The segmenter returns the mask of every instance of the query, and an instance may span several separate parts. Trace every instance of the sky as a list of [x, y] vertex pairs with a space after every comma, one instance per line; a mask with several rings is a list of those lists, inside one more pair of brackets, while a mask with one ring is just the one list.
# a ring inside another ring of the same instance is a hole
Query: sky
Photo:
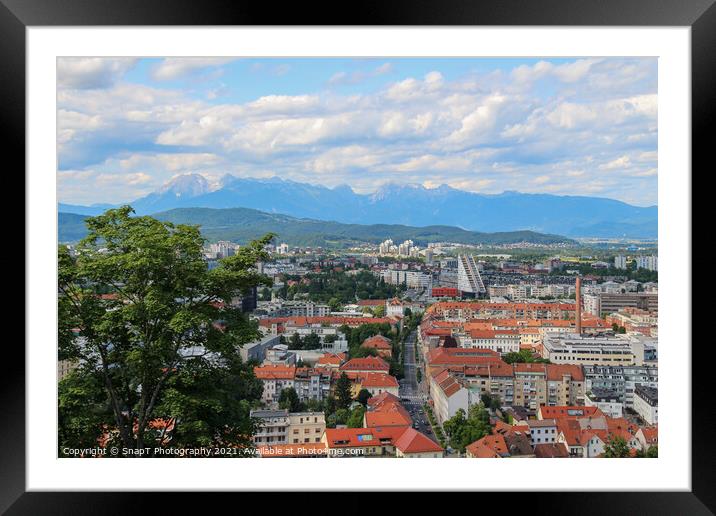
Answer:
[[657, 58], [509, 58], [219, 58], [58, 58], [57, 67], [58, 201], [83, 205], [128, 202], [151, 193], [179, 174], [202, 174], [213, 184], [226, 174], [242, 177], [268, 178], [275, 177], [331, 187], [347, 184], [360, 193], [374, 192], [386, 183], [419, 184], [431, 189], [444, 184], [466, 191], [492, 194], [510, 191], [606, 197], [641, 206], [657, 204]]

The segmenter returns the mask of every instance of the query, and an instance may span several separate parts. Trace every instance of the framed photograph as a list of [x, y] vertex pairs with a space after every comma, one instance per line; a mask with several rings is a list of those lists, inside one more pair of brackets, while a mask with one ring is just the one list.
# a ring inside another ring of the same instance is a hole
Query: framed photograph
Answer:
[[580, 504], [582, 512], [712, 514], [714, 499], [705, 360], [693, 360], [691, 301], [691, 165], [705, 156], [712, 122], [716, 9], [711, 2], [564, 2], [380, 6], [318, 25], [309, 12], [176, 2], [170, 12], [154, 3], [1, 1], [2, 59], [8, 78], [0, 85], [8, 148], [24, 165], [27, 189], [26, 350], [7, 360], [0, 491], [7, 514], [92, 511], [99, 504], [122, 513], [132, 506], [126, 491], [431, 491], [530, 492], [554, 512]]

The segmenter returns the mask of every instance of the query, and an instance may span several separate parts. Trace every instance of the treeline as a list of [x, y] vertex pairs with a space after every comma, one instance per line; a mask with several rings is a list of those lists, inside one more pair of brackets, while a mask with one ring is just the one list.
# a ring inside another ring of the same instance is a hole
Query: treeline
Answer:
[[[350, 275], [343, 272], [332, 271], [327, 273], [317, 274], [309, 274], [303, 277], [287, 275], [284, 279], [284, 284], [278, 291], [279, 297], [288, 300], [307, 298], [312, 301], [329, 305], [332, 309], [339, 309], [342, 305], [351, 304], [363, 299], [386, 299], [395, 297], [404, 291], [404, 287], [387, 284], [380, 278], [367, 271], [362, 271]], [[288, 280], [295, 280], [296, 284], [288, 286]], [[301, 279], [309, 280], [301, 283]]]

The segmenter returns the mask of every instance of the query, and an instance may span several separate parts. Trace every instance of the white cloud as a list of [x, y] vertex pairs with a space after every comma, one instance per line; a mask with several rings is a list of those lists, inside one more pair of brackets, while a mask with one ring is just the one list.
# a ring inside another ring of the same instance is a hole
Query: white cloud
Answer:
[[[199, 173], [214, 181], [228, 172], [247, 177], [282, 177], [311, 182], [316, 175], [326, 186], [347, 183], [359, 190], [372, 191], [381, 183], [391, 181], [436, 185], [445, 184], [474, 191], [495, 192], [510, 190], [600, 194], [641, 199], [646, 205], [655, 203], [657, 115], [658, 107], [653, 65], [632, 59], [582, 59], [561, 65], [543, 61], [506, 70], [447, 79], [438, 66], [424, 75], [402, 76], [370, 89], [353, 88], [348, 96], [333, 88], [287, 95], [267, 88], [264, 95], [240, 102], [209, 93], [219, 88], [239, 88], [225, 76], [219, 81], [194, 81], [188, 89], [159, 88], [123, 81], [117, 64], [100, 63], [103, 70], [116, 70], [105, 88], [83, 89], [63, 87], [58, 90], [58, 146], [63, 177], [61, 199], [79, 200], [82, 187], [99, 189], [100, 174], [106, 202], [129, 200], [151, 191], [176, 173]], [[224, 62], [170, 58], [150, 70], [163, 81], [213, 69]], [[359, 82], [366, 78], [399, 73], [400, 67], [387, 62], [360, 70], [348, 69], [337, 83]], [[261, 70], [274, 77], [272, 63]], [[536, 84], [540, 80], [550, 81], [546, 89]], [[122, 189], [121, 177], [128, 178]]]
[[196, 72], [221, 66], [235, 60], [235, 58], [214, 58], [192, 57], [182, 57], [178, 58], [166, 58], [152, 68], [151, 75], [154, 80], [161, 81], [166, 81], [182, 79]]
[[107, 88], [123, 77], [125, 73], [135, 65], [138, 59], [132, 58], [75, 58], [63, 57], [57, 59], [57, 80], [58, 88], [65, 89], [88, 89]]

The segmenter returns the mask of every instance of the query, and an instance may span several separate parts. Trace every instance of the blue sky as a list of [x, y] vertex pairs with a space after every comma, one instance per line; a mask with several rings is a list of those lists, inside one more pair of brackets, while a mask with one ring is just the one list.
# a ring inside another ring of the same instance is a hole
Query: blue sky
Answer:
[[412, 183], [431, 188], [444, 184], [473, 192], [498, 193], [507, 190], [541, 193], [588, 195], [613, 198], [639, 205], [657, 204], [657, 61], [653, 58], [496, 59], [488, 58], [380, 58], [309, 58], [236, 59], [226, 58], [64, 58], [58, 60], [58, 193], [60, 202], [88, 204], [128, 202], [156, 190], [177, 175], [199, 173], [215, 185], [223, 175], [264, 178], [274, 176], [333, 187], [345, 183], [360, 192], [373, 192], [385, 183]]

